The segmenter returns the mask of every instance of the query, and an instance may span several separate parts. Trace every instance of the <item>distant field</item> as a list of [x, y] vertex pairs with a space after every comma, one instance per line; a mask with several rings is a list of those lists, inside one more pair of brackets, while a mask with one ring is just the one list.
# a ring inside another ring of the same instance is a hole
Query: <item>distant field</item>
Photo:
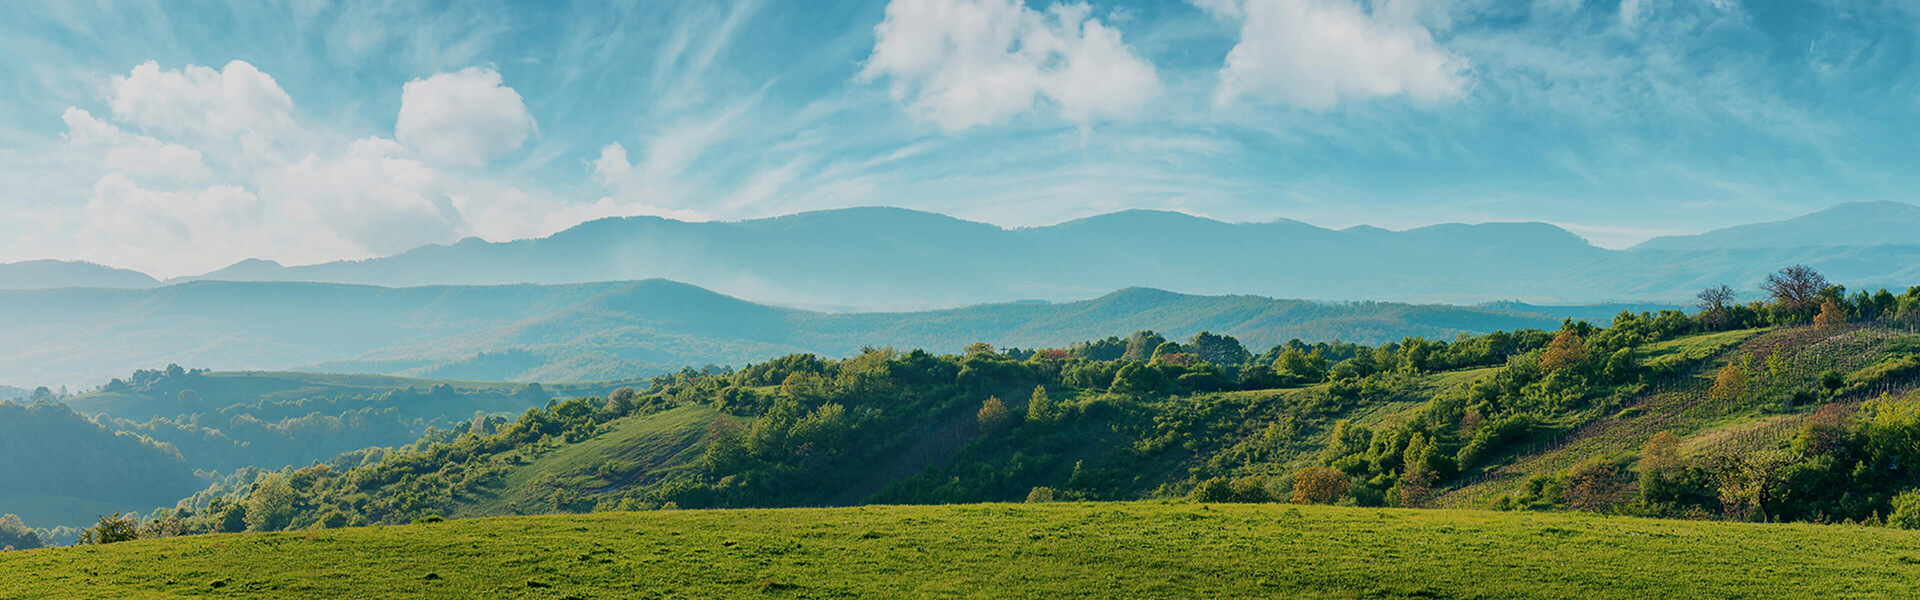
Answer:
[[845, 598], [1892, 598], [1909, 596], [1920, 577], [1920, 537], [1911, 532], [1855, 527], [1670, 521], [1560, 514], [1261, 505], [1087, 503], [1071, 504], [649, 512], [477, 519], [409, 526], [196, 537], [0, 554], [0, 598], [93, 597], [113, 598], [240, 597], [271, 598], [697, 598], [736, 597]]

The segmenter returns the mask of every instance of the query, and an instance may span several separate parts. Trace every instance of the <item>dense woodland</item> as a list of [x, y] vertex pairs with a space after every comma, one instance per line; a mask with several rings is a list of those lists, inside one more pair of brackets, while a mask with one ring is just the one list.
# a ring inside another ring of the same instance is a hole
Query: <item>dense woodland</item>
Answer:
[[496, 387], [460, 389], [446, 383], [396, 388], [300, 393], [296, 390], [264, 395], [260, 392], [290, 385], [263, 374], [260, 378], [230, 374], [219, 376], [170, 364], [166, 369], [138, 370], [128, 377], [113, 379], [98, 391], [68, 401], [72, 404], [100, 414], [103, 425], [173, 447], [194, 470], [227, 471], [252, 466], [275, 468], [284, 465], [306, 465], [345, 452], [371, 447], [408, 445], [433, 427], [448, 428], [481, 414], [519, 411], [544, 404], [552, 395], [538, 384], [508, 384]]
[[[596, 510], [1188, 497], [1197, 501], [1334, 503], [1365, 506], [1432, 506], [1506, 472], [1530, 450], [1654, 408], [1645, 401], [1691, 381], [1711, 382], [1694, 404], [1722, 406], [1726, 415], [1793, 417], [1797, 427], [1765, 452], [1683, 453], [1673, 432], [1655, 434], [1642, 447], [1531, 475], [1495, 505], [1511, 509], [1568, 509], [1679, 517], [1920, 525], [1920, 480], [1899, 466], [1920, 460], [1920, 404], [1893, 394], [1920, 375], [1920, 289], [1851, 293], [1797, 267], [1774, 277], [1771, 302], [1735, 303], [1725, 288], [1703, 291], [1699, 312], [1621, 313], [1605, 328], [1569, 319], [1557, 331], [1496, 332], [1444, 341], [1415, 338], [1374, 346], [1292, 341], [1255, 354], [1232, 337], [1205, 333], [1177, 341], [1147, 331], [1051, 349], [994, 348], [980, 343], [955, 356], [874, 347], [838, 361], [800, 353], [736, 369], [685, 370], [607, 395], [555, 400], [511, 418], [481, 416], [399, 448], [356, 450], [306, 468], [239, 472], [167, 510], [103, 522], [109, 529], [154, 535], [399, 523], [473, 513], [515, 480], [523, 489], [494, 513], [582, 512]], [[670, 421], [699, 428], [647, 461], [610, 460], [524, 479], [527, 470], [608, 436]], [[1800, 373], [1809, 362], [1746, 351], [1756, 343], [1797, 350], [1854, 338], [1878, 344], [1849, 368]], [[1737, 347], [1702, 342], [1720, 339], [1753, 341]]]

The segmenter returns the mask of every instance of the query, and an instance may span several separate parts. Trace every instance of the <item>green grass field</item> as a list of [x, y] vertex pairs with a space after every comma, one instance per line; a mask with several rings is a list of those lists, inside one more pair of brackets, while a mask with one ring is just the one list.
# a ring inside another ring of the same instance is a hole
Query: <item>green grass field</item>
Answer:
[[315, 598], [1432, 598], [1907, 598], [1920, 580], [1920, 533], [1859, 527], [1670, 521], [1584, 515], [1266, 505], [1083, 503], [1069, 504], [647, 512], [475, 519], [418, 525], [263, 534], [216, 535], [0, 554], [0, 598], [161, 598], [194, 597]]

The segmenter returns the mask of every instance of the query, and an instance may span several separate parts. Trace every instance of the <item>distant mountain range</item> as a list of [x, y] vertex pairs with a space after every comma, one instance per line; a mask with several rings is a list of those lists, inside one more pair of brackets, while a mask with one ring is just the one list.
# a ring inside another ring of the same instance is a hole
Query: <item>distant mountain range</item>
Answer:
[[[385, 286], [550, 284], [669, 279], [760, 302], [835, 310], [908, 310], [1027, 299], [1066, 301], [1136, 285], [1199, 294], [1248, 294], [1295, 298], [1470, 303], [1507, 299], [1544, 303], [1684, 300], [1701, 288], [1722, 283], [1753, 291], [1767, 273], [1792, 263], [1806, 263], [1853, 287], [1908, 285], [1920, 280], [1920, 207], [1894, 202], [1846, 204], [1795, 219], [1652, 240], [1621, 252], [1599, 248], [1564, 230], [1544, 223], [1446, 224], [1395, 232], [1364, 225], [1336, 231], [1293, 221], [1231, 224], [1173, 212], [1130, 210], [1038, 228], [1012, 229], [898, 208], [855, 208], [734, 222], [688, 223], [650, 216], [590, 221], [546, 238], [495, 243], [472, 239], [366, 260], [290, 267], [259, 260], [245, 261], [191, 280], [328, 282]], [[0, 289], [83, 286], [138, 288], [155, 286], [151, 278], [79, 262], [0, 266]]]
[[1002, 347], [1055, 347], [1149, 328], [1178, 339], [1205, 330], [1237, 336], [1256, 352], [1291, 338], [1377, 342], [1417, 335], [1448, 340], [1463, 332], [1557, 327], [1562, 316], [1601, 319], [1627, 306], [1541, 308], [1515, 303], [1490, 308], [1365, 302], [1336, 304], [1246, 296], [1194, 296], [1134, 287], [1089, 300], [1064, 303], [1020, 302], [921, 312], [829, 313], [762, 305], [667, 280], [584, 284], [388, 288], [358, 285], [272, 282], [194, 282], [144, 290], [81, 288], [0, 292], [0, 330], [8, 333], [9, 344], [0, 345], [0, 382], [24, 387], [40, 384], [90, 386], [139, 368], [160, 368], [169, 363], [222, 370], [281, 369], [390, 374], [469, 380], [572, 381], [639, 377], [708, 363], [738, 365], [799, 351], [843, 357], [866, 345], [954, 352], [975, 341]]
[[1675, 236], [1655, 238], [1632, 248], [1638, 251], [1698, 251], [1800, 248], [1812, 246], [1920, 246], [1920, 206], [1896, 202], [1864, 202], [1843, 204], [1815, 213], [1783, 221], [1738, 226], [1690, 236]]

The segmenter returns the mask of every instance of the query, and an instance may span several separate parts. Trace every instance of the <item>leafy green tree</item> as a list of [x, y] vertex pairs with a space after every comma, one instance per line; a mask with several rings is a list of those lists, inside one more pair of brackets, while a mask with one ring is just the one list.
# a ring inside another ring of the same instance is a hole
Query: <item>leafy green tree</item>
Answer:
[[1151, 360], [1156, 349], [1167, 342], [1164, 337], [1150, 330], [1135, 332], [1128, 340], [1125, 353], [1121, 356], [1121, 360], [1133, 362], [1147, 362]]
[[1030, 423], [1050, 423], [1058, 419], [1058, 409], [1053, 400], [1050, 399], [1044, 386], [1036, 386], [1028, 403], [1026, 421]]
[[101, 517], [94, 527], [84, 529], [80, 535], [78, 543], [85, 545], [101, 545], [135, 540], [139, 539], [139, 529], [136, 515], [117, 513]]
[[1116, 393], [1141, 395], [1154, 393], [1162, 388], [1165, 382], [1163, 374], [1157, 369], [1143, 365], [1139, 363], [1129, 362], [1115, 374], [1110, 390]]
[[1327, 362], [1318, 349], [1309, 353], [1297, 348], [1290, 347], [1281, 353], [1273, 368], [1282, 378], [1290, 383], [1318, 383], [1324, 381], [1327, 375]]
[[1203, 330], [1191, 338], [1186, 348], [1206, 362], [1221, 366], [1241, 365], [1249, 361], [1252, 357], [1239, 340], [1229, 335], [1217, 335]]
[[264, 477], [247, 496], [245, 518], [248, 531], [278, 531], [286, 528], [298, 511], [298, 495], [292, 488], [286, 476], [279, 473], [272, 473]]

